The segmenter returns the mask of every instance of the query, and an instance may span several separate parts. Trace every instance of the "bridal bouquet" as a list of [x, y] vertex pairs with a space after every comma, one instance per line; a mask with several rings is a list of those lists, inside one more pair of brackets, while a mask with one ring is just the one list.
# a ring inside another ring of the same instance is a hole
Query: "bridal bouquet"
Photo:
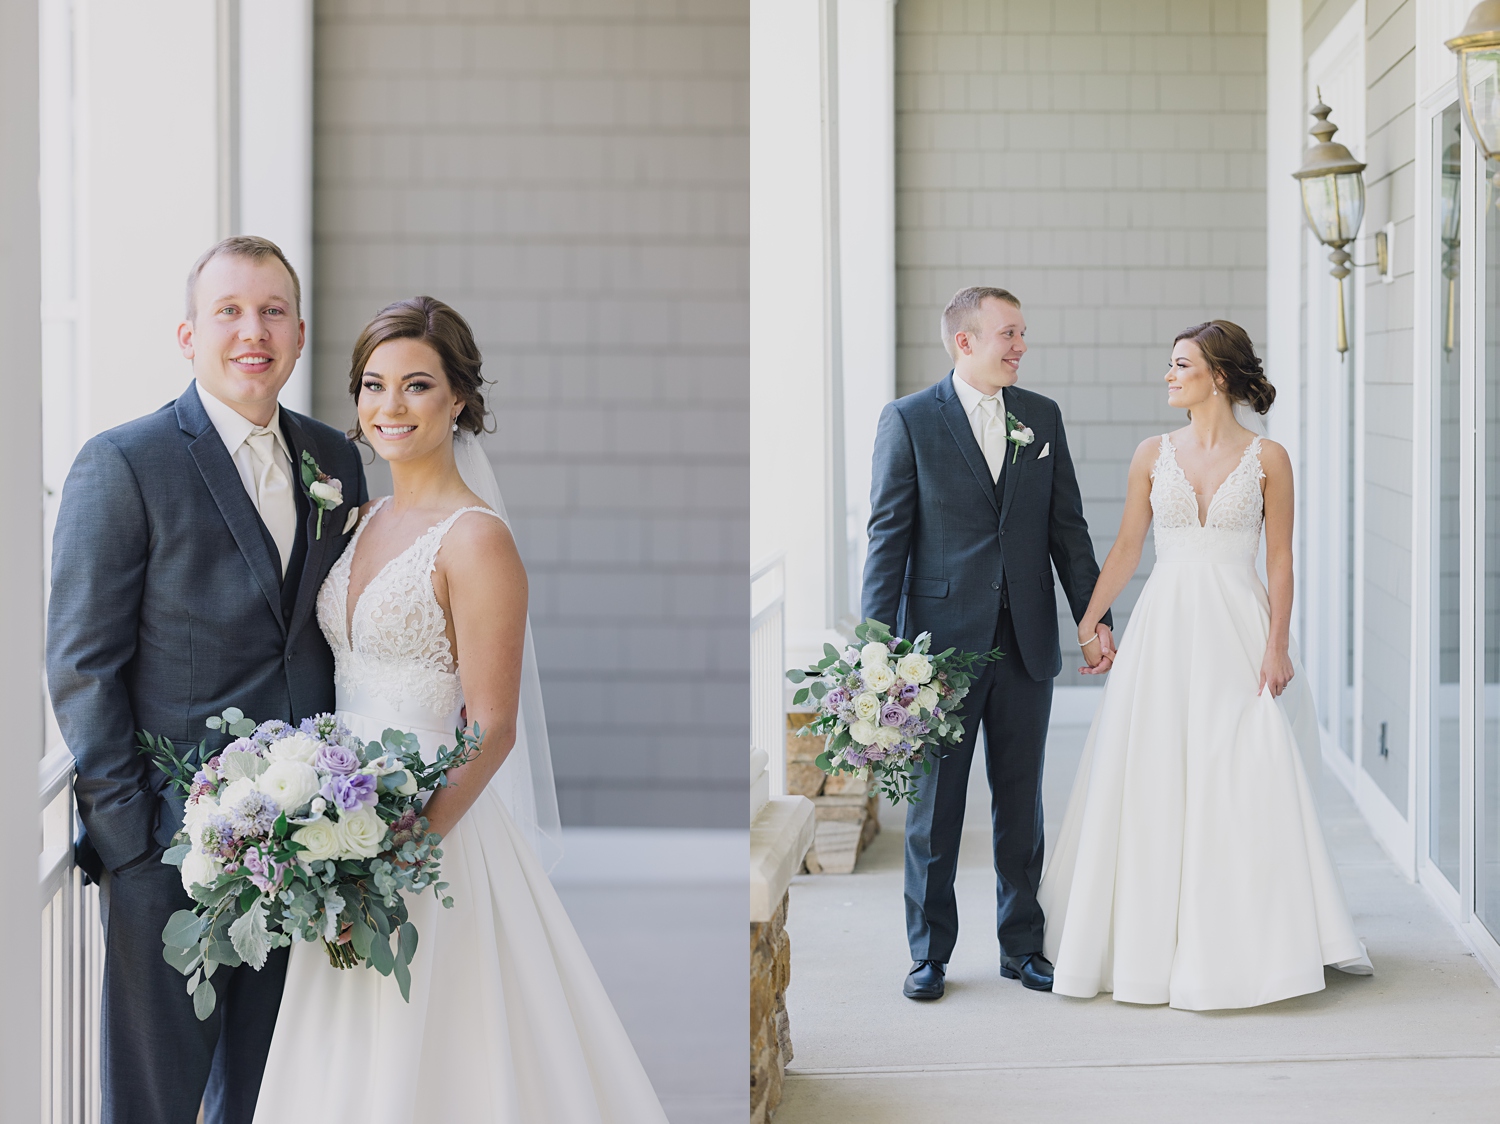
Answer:
[[894, 802], [917, 799], [914, 784], [917, 766], [930, 773], [929, 746], [935, 755], [940, 747], [958, 744], [964, 733], [958, 712], [978, 665], [1001, 656], [999, 649], [984, 654], [958, 653], [952, 648], [930, 655], [931, 634], [923, 632], [913, 641], [893, 637], [888, 626], [869, 618], [854, 630], [861, 647], [850, 646], [842, 654], [831, 644], [824, 644], [825, 657], [810, 668], [789, 670], [786, 677], [795, 683], [811, 682], [794, 694], [794, 706], [816, 699], [819, 714], [801, 733], [825, 735], [826, 747], [815, 763], [828, 774], [854, 773], [868, 766], [881, 792]]
[[421, 816], [422, 797], [447, 783], [445, 772], [472, 759], [482, 738], [477, 726], [457, 731], [454, 748], [443, 747], [430, 765], [422, 760], [416, 735], [387, 729], [379, 742], [361, 742], [331, 714], [320, 714], [295, 727], [277, 720], [256, 724], [233, 707], [206, 722], [237, 739], [205, 762], [203, 743], [181, 755], [170, 740], [140, 732], [140, 747], [187, 797], [183, 828], [162, 861], [181, 868], [182, 883], [197, 905], [174, 913], [163, 931], [164, 958], [185, 975], [197, 1018], [207, 1019], [217, 1000], [209, 980], [219, 965], [263, 967], [271, 948], [321, 939], [334, 966], [348, 968], [363, 962], [396, 980], [409, 1001], [409, 966], [418, 943], [402, 892], [433, 891], [447, 908], [453, 905], [440, 878], [441, 840]]

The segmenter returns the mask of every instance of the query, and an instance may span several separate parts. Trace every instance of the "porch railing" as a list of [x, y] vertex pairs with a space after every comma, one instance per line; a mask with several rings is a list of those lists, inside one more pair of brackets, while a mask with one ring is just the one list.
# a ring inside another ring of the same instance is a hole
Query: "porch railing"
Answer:
[[786, 790], [785, 763], [785, 575], [784, 554], [778, 553], [753, 567], [751, 573], [751, 661], [752, 753], [759, 751], [766, 754], [771, 796], [785, 795]]
[[74, 762], [66, 747], [57, 747], [40, 764], [40, 824], [42, 844], [39, 866], [42, 935], [41, 984], [41, 1091], [43, 1124], [94, 1124], [100, 1119], [99, 1028], [103, 949], [98, 887], [86, 885], [73, 860], [72, 842], [78, 825], [73, 790]]

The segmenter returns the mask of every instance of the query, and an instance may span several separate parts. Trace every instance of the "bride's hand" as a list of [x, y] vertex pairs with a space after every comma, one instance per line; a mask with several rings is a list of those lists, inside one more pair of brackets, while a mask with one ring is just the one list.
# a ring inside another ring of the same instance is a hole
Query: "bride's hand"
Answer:
[[1112, 646], [1105, 642], [1112, 639], [1107, 626], [1097, 625], [1092, 628], [1079, 627], [1079, 639], [1080, 649], [1087, 666], [1078, 669], [1081, 674], [1090, 675], [1103, 674], [1109, 670], [1113, 662]]
[[1294, 670], [1288, 654], [1285, 650], [1276, 651], [1268, 647], [1262, 664], [1258, 694], [1262, 694], [1269, 685], [1273, 697], [1279, 697], [1294, 676]]

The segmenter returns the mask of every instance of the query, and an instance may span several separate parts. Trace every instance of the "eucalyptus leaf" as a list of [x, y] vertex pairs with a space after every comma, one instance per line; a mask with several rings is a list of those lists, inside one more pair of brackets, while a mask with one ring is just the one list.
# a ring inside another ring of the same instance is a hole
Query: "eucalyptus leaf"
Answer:
[[245, 718], [244, 712], [238, 708], [233, 706], [225, 708], [221, 715], [226, 724], [232, 724], [240, 721]]
[[191, 844], [177, 844], [167, 849], [161, 859], [162, 863], [179, 867], [191, 850]]
[[169, 946], [182, 949], [195, 948], [202, 934], [204, 921], [193, 910], [179, 910], [172, 914], [162, 932], [162, 941]]
[[192, 948], [185, 949], [175, 948], [169, 945], [164, 945], [162, 951], [162, 957], [170, 965], [184, 975], [190, 974], [199, 962], [199, 954], [196, 945]]
[[199, 984], [192, 994], [195, 1015], [201, 1021], [206, 1020], [214, 1011], [216, 1004], [216, 994], [211, 983], [205, 980]]
[[372, 967], [383, 975], [389, 976], [395, 968], [395, 959], [390, 946], [389, 938], [383, 934], [374, 938], [371, 944], [369, 960]]
[[205, 961], [223, 964], [227, 967], [236, 967], [244, 963], [230, 941], [220, 940], [210, 942], [204, 954]]
[[794, 683], [801, 683], [808, 677], [806, 672], [800, 669], [791, 669], [785, 673], [788, 680]]
[[800, 689], [794, 694], [793, 701], [793, 705], [801, 705], [805, 703], [810, 695], [810, 688], [805, 687]]
[[257, 725], [253, 720], [243, 717], [230, 723], [227, 729], [231, 735], [238, 738], [247, 737], [254, 733]]
[[223, 720], [217, 716], [210, 716], [206, 721], [206, 726], [210, 729], [215, 730], [219, 730], [224, 724]]
[[403, 999], [409, 1003], [410, 979], [409, 969], [406, 963], [398, 960], [393, 965], [394, 974], [397, 980]]
[[201, 970], [195, 969], [191, 974], [186, 984], [185, 991], [187, 994], [192, 995], [202, 978]]
[[828, 693], [829, 689], [828, 685], [824, 682], [820, 680], [813, 683], [809, 689], [813, 697], [817, 699], [821, 699]]
[[418, 932], [414, 925], [408, 922], [402, 924], [399, 933], [399, 950], [401, 962], [408, 965], [413, 959], [418, 943]]
[[375, 938], [375, 933], [366, 922], [360, 912], [355, 912], [352, 919], [351, 942], [357, 955], [363, 960], [370, 959], [372, 944]]

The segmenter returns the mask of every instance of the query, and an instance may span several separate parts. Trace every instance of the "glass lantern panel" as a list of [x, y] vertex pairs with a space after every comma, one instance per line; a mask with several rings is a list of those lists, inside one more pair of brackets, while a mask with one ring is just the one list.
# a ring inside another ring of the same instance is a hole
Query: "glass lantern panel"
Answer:
[[1358, 230], [1364, 212], [1364, 187], [1362, 178], [1357, 172], [1314, 177], [1301, 180], [1304, 208], [1309, 225], [1320, 241], [1326, 244], [1343, 244], [1353, 239]]
[[1460, 51], [1459, 84], [1463, 99], [1465, 115], [1474, 138], [1486, 155], [1500, 153], [1500, 49]]

